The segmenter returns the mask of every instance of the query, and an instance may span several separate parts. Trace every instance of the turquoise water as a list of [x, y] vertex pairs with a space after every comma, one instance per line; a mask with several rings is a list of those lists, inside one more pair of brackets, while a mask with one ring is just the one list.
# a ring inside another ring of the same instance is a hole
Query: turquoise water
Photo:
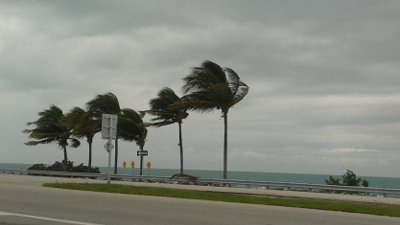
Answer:
[[[303, 174], [287, 173], [277, 173], [255, 172], [248, 172], [232, 171], [228, 173], [229, 179], [252, 180], [266, 181], [285, 182], [305, 183], [314, 184], [325, 184], [325, 179], [329, 178], [330, 175]], [[400, 189], [400, 178], [376, 177], [363, 176], [360, 178], [366, 179], [369, 183], [370, 187]], [[184, 170], [185, 174], [189, 174], [195, 176], [203, 178], [214, 178], [218, 179], [222, 178], [222, 171], [202, 170]], [[179, 170], [169, 169], [144, 169], [144, 175], [167, 176], [171, 176], [179, 172]], [[0, 169], [4, 169], [25, 170], [32, 165], [26, 164], [12, 164], [0, 163]], [[138, 175], [139, 171], [136, 167], [133, 171], [131, 168], [127, 169], [119, 168], [118, 173], [121, 174]], [[106, 173], [108, 169], [105, 167], [100, 167], [101, 172]], [[341, 176], [333, 176], [337, 178], [341, 178]]]

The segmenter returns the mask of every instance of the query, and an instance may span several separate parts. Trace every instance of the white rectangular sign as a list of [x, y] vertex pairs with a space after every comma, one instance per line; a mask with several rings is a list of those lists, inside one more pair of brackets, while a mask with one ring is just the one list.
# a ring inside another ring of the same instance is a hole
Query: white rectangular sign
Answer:
[[148, 151], [137, 151], [137, 156], [148, 156]]
[[113, 114], [102, 114], [102, 139], [116, 139], [117, 131], [118, 116]]

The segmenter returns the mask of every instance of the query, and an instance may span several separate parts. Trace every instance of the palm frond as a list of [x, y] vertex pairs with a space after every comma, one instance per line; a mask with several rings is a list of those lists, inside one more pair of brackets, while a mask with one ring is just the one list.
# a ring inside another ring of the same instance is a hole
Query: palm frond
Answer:
[[87, 112], [83, 109], [79, 107], [75, 107], [69, 111], [65, 116], [65, 117], [69, 124], [73, 127], [77, 126], [82, 120], [83, 115]]
[[227, 74], [228, 78], [228, 83], [229, 87], [231, 90], [232, 95], [235, 96], [237, 92], [240, 85], [240, 78], [238, 74], [233, 70], [229, 68], [226, 68], [224, 69]]
[[103, 113], [115, 114], [119, 114], [121, 109], [120, 108], [119, 102], [117, 97], [112, 93], [107, 93], [102, 95], [98, 95], [93, 99], [86, 104], [88, 110], [91, 114], [91, 115], [95, 117], [100, 118]]
[[146, 111], [138, 111], [138, 114], [142, 117], [140, 118], [144, 118], [146, 114]]
[[50, 138], [57, 139], [57, 137], [61, 134], [58, 131], [49, 129], [50, 130], [46, 130], [42, 128], [43, 129], [35, 129], [30, 132], [29, 137], [29, 138], [36, 139], [43, 139]]
[[143, 134], [146, 133], [147, 135], [147, 130], [144, 123], [143, 124], [142, 115], [138, 113], [134, 110], [132, 109], [126, 108], [121, 110], [121, 114], [119, 115], [118, 124], [118, 135], [122, 140], [129, 141], [135, 141], [137, 142], [142, 139]]
[[182, 102], [185, 97], [180, 98], [171, 88], [165, 87], [159, 91], [156, 98], [151, 99], [149, 103], [151, 109], [146, 111], [149, 114], [153, 116], [151, 126], [159, 127], [172, 124], [186, 118], [188, 115], [186, 109], [177, 107], [171, 107], [171, 105]]
[[30, 133], [32, 132], [32, 129], [25, 129], [21, 132], [29, 134]]
[[184, 101], [175, 103], [171, 105], [170, 106], [171, 109], [183, 109], [187, 110], [205, 112], [209, 112], [214, 110], [216, 106], [213, 102], [208, 101], [196, 100], [187, 100], [189, 101]]
[[67, 139], [71, 136], [71, 128], [69, 128], [65, 122], [65, 117], [61, 109], [55, 105], [51, 105], [49, 108], [38, 113], [39, 117], [36, 121], [29, 123], [29, 125], [35, 125], [35, 128], [31, 129], [26, 129], [22, 132], [29, 134], [29, 139], [36, 139], [27, 142], [24, 144], [31, 145], [56, 143], [60, 146], [65, 144]]
[[132, 122], [137, 123], [143, 123], [142, 116], [134, 110], [133, 109], [125, 108], [121, 110], [121, 115], [120, 117], [131, 120]]
[[148, 123], [148, 126], [160, 127], [170, 125], [176, 123], [176, 121], [164, 121], [166, 120], [159, 122]]
[[223, 69], [217, 64], [213, 62], [207, 60], [202, 63], [201, 67], [194, 67], [190, 75], [189, 75], [183, 79], [185, 83], [183, 87], [184, 94], [185, 93], [202, 91], [206, 91], [210, 87], [216, 84], [222, 84], [226, 83], [226, 77]]
[[226, 83], [226, 77], [223, 69], [217, 64], [211, 61], [207, 60], [202, 63], [202, 68], [208, 73], [213, 75], [217, 79], [219, 83]]
[[74, 138], [72, 138], [70, 139], [71, 143], [70, 145], [72, 148], [76, 148], [80, 146], [80, 141]]
[[183, 79], [185, 83], [183, 87], [182, 88], [184, 93], [186, 94], [190, 92], [190, 93], [207, 90], [210, 86], [221, 83], [218, 78], [218, 77], [206, 69], [198, 67], [195, 67], [192, 72], [193, 73], [184, 78]]
[[206, 61], [199, 67], [193, 68], [191, 74], [184, 78], [185, 85], [184, 83], [183, 89], [188, 96], [183, 103], [174, 104], [174, 107], [182, 107], [190, 110], [194, 110], [204, 112], [212, 111], [213, 109], [220, 109], [224, 112], [228, 111], [230, 107], [242, 100], [248, 94], [248, 86], [240, 80], [239, 75], [234, 70], [227, 67], [223, 69], [215, 63], [210, 61]]
[[25, 142], [25, 145], [32, 146], [40, 144], [49, 144], [53, 142], [55, 140], [51, 139], [42, 139], [44, 140], [35, 141], [31, 141]]
[[239, 102], [248, 94], [249, 90], [249, 89], [248, 85], [243, 82], [240, 82], [240, 84], [238, 88], [238, 90], [233, 98], [232, 104], [233, 102], [232, 106]]

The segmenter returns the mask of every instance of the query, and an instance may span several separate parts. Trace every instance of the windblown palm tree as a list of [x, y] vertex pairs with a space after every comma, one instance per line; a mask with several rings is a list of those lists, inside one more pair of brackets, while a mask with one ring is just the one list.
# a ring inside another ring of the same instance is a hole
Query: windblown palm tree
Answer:
[[[147, 135], [147, 131], [146, 124], [142, 121], [143, 115], [138, 114], [135, 110], [126, 108], [121, 110], [121, 113], [118, 120], [118, 137], [125, 141], [135, 141], [139, 147], [142, 152], [143, 150]], [[142, 156], [140, 161], [141, 167], [139, 168], [143, 168], [143, 158]], [[139, 174], [142, 175], [142, 169]]]
[[64, 156], [63, 164], [66, 171], [67, 167], [68, 158], [67, 153], [67, 146], [71, 145], [70, 146], [74, 148], [79, 147], [80, 143], [76, 138], [71, 137], [72, 133], [72, 127], [70, 127], [62, 111], [59, 107], [53, 105], [48, 109], [38, 113], [39, 119], [33, 122], [26, 123], [29, 125], [33, 125], [37, 126], [33, 129], [27, 129], [23, 131], [29, 134], [29, 138], [37, 140], [32, 140], [25, 143], [25, 144], [30, 146], [40, 144], [45, 144], [56, 143], [63, 150]]
[[227, 155], [228, 145], [227, 141], [228, 133], [228, 115], [229, 109], [243, 99], [247, 95], [249, 88], [245, 83], [241, 81], [239, 75], [233, 70], [229, 68], [222, 68], [216, 63], [209, 61], [204, 61], [200, 67], [193, 68], [191, 74], [184, 78], [185, 83], [183, 87], [184, 92], [187, 93], [186, 97], [188, 100], [183, 105], [190, 109], [204, 112], [211, 111], [215, 109], [220, 109], [222, 113], [222, 117], [224, 118], [224, 141], [223, 164], [223, 178], [227, 180]]
[[155, 117], [150, 120], [155, 121], [150, 125], [158, 127], [169, 125], [174, 123], [178, 123], [179, 131], [180, 160], [180, 174], [183, 175], [183, 152], [182, 129], [182, 120], [188, 117], [187, 109], [183, 108], [179, 108], [171, 107], [175, 104], [181, 103], [184, 98], [179, 98], [171, 88], [165, 87], [158, 94], [156, 98], [150, 100], [150, 110], [146, 111]]
[[121, 139], [125, 141], [136, 141], [138, 146], [142, 148], [144, 147], [144, 143], [140, 141], [142, 137], [146, 138], [147, 130], [146, 126], [142, 119], [144, 117], [138, 113], [134, 110], [132, 109], [126, 108], [121, 110], [121, 113], [119, 117], [118, 124], [118, 134], [120, 138]]
[[72, 128], [73, 128], [73, 136], [78, 137], [76, 138], [81, 138], [85, 137], [89, 147], [88, 168], [90, 172], [92, 161], [92, 148], [93, 138], [96, 133], [99, 132], [98, 121], [94, 120], [90, 113], [79, 107], [74, 107], [66, 116], [67, 120]]
[[[93, 99], [87, 103], [88, 113], [89, 111], [90, 118], [92, 118], [96, 121], [97, 125], [96, 131], [99, 132], [101, 131], [102, 114], [104, 113], [111, 114], [115, 114], [120, 115], [121, 111], [118, 99], [117, 98], [114, 94], [110, 93], [107, 93], [102, 95], [98, 95]], [[118, 135], [115, 141], [115, 156], [114, 169], [114, 173], [117, 174], [118, 162]]]

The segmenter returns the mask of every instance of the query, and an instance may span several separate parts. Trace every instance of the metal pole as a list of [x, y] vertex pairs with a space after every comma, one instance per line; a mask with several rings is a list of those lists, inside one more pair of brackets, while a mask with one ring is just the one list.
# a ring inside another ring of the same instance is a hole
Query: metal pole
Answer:
[[108, 179], [107, 184], [108, 184], [112, 183], [110, 182], [111, 170], [111, 147], [112, 143], [111, 140], [112, 142], [111, 134], [112, 130], [111, 132], [112, 124], [112, 119], [110, 119], [109, 135], [109, 139], [107, 144], [108, 148], [107, 150], [108, 152]]
[[140, 176], [144, 175], [143, 174], [143, 155], [141, 155], [140, 158]]
[[[117, 115], [107, 114], [103, 114], [102, 117], [102, 138], [107, 140], [107, 142], [104, 146], [108, 154], [108, 166], [107, 183], [110, 184], [111, 182], [111, 154], [112, 150], [114, 147], [111, 140], [116, 139], [117, 129], [116, 125], [117, 126], [118, 117]], [[113, 128], [115, 132], [113, 134]], [[112, 121], [115, 120], [115, 122]]]
[[111, 169], [111, 140], [110, 138], [107, 144], [108, 148], [107, 150], [108, 152], [108, 179], [107, 183], [110, 184], [111, 182], [110, 183]]

